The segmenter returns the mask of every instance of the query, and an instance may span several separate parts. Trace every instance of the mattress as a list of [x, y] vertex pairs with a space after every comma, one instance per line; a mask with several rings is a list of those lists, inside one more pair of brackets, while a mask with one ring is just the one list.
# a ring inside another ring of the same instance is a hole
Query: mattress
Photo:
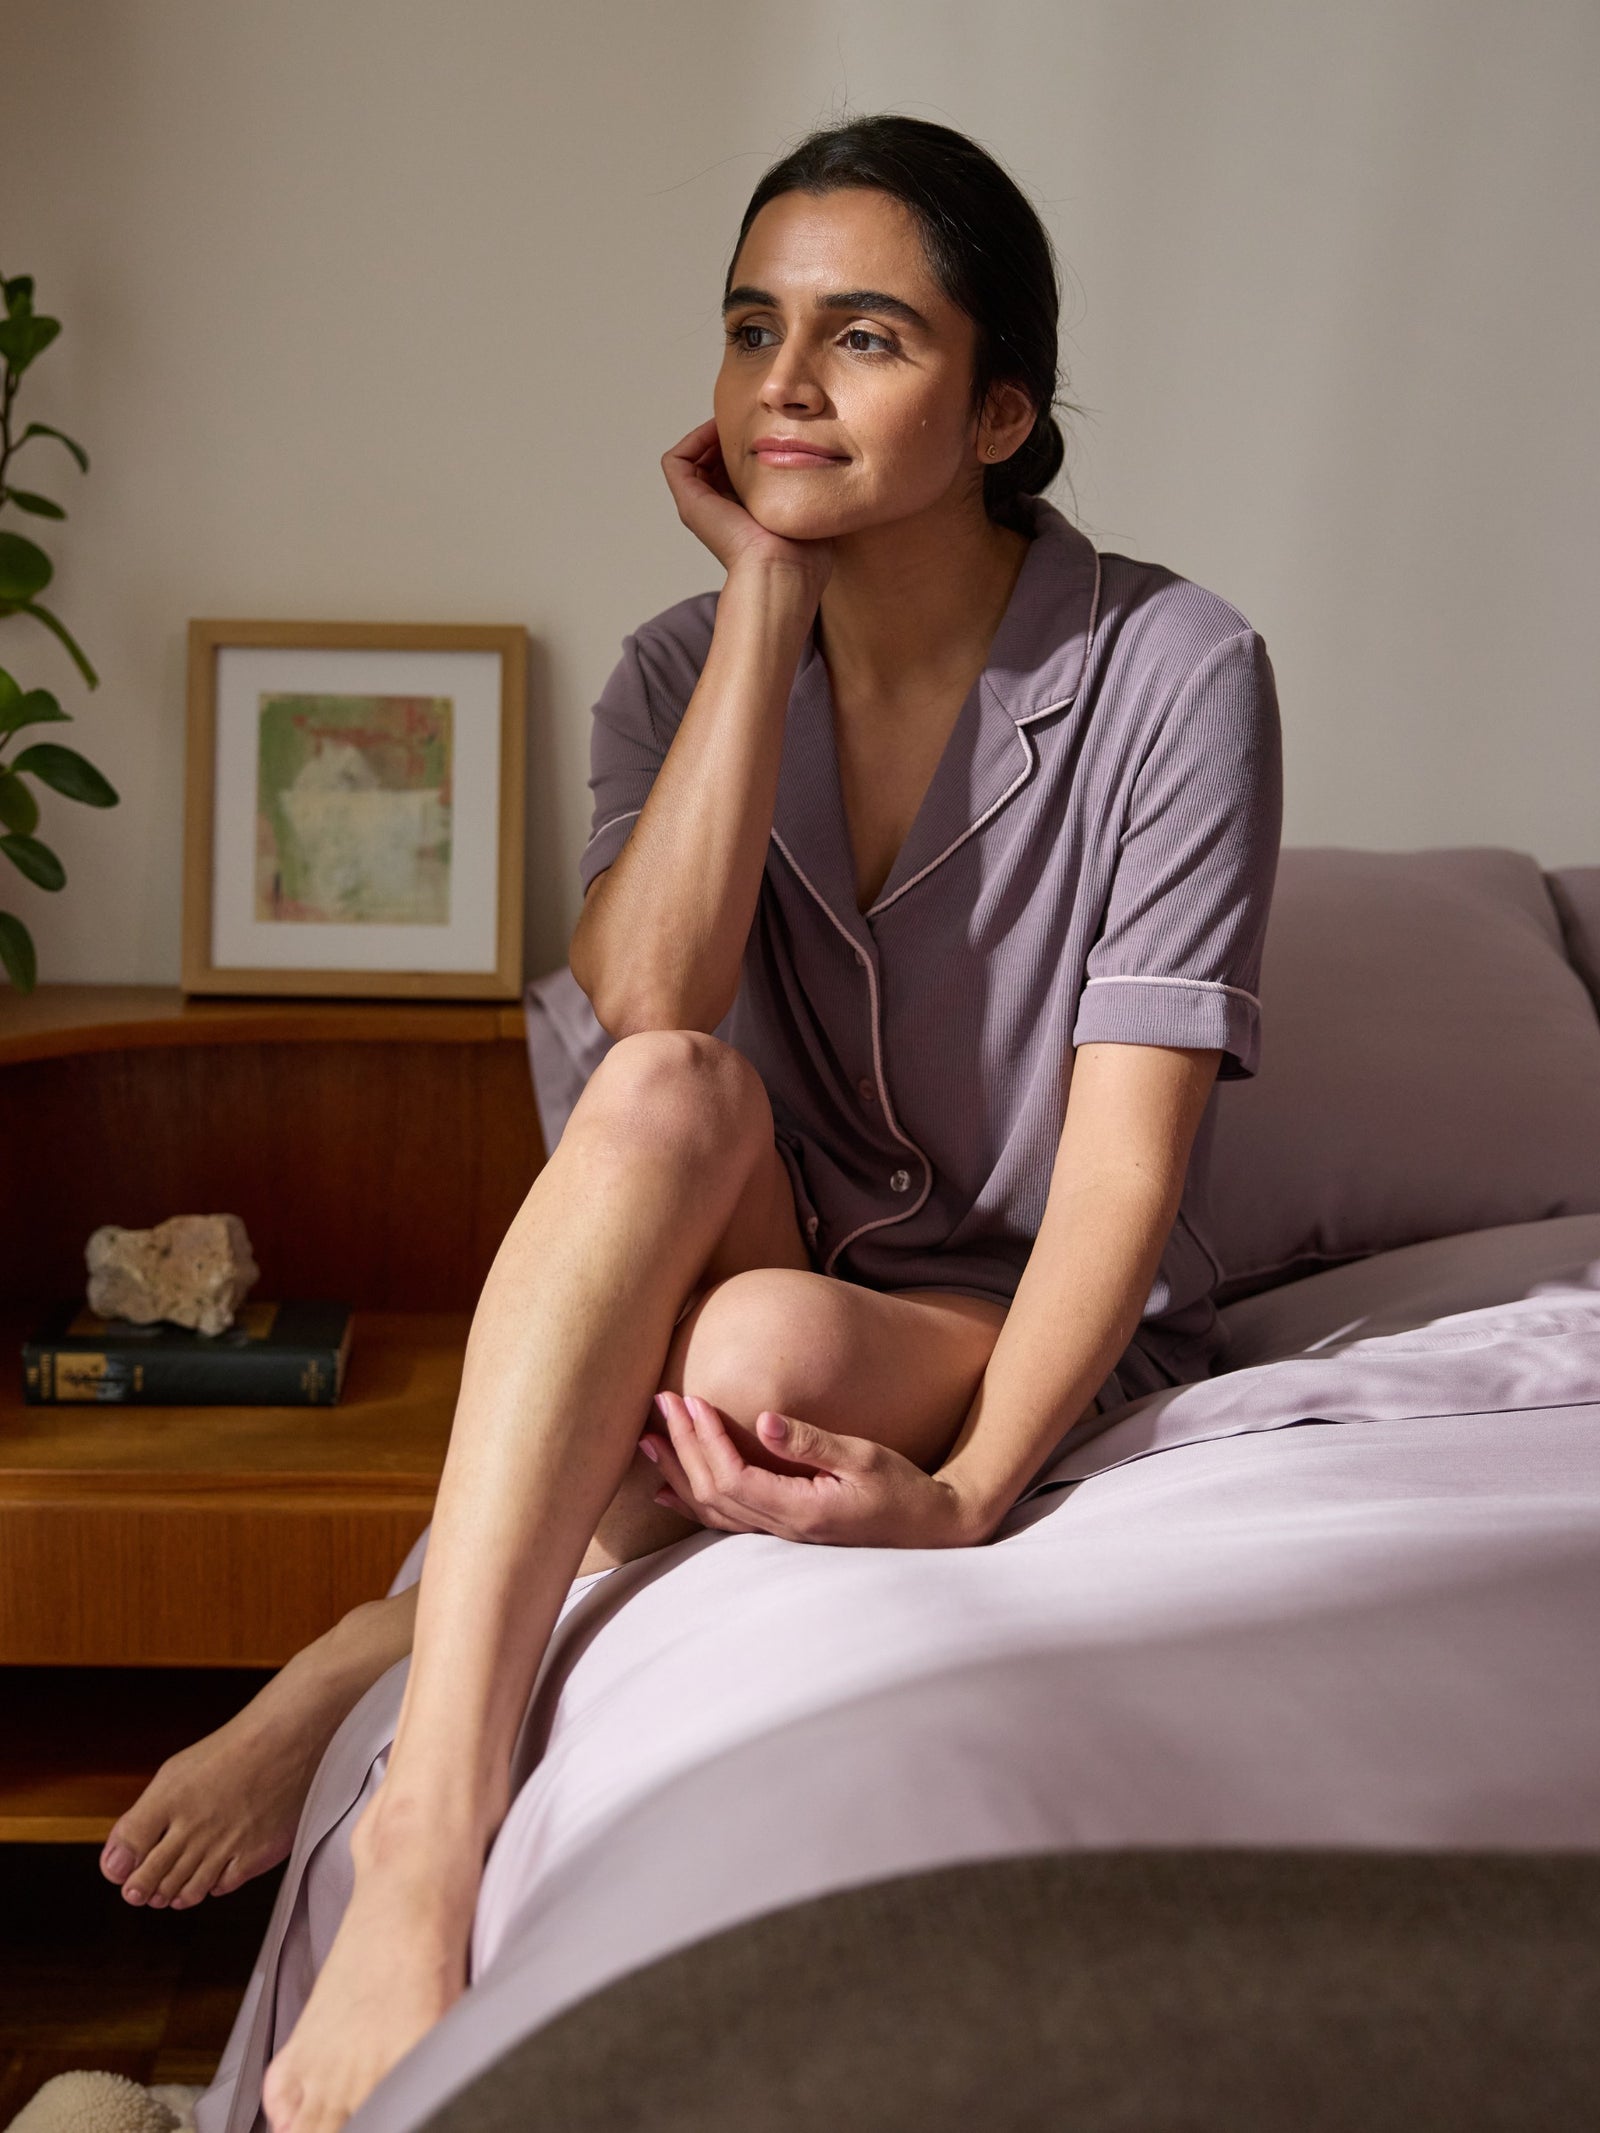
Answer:
[[[988, 1544], [960, 1551], [834, 1549], [710, 1531], [575, 1588], [534, 1685], [517, 1753], [513, 1802], [487, 1863], [473, 1934], [470, 1990], [350, 2120], [351, 2133], [407, 2133], [518, 2040], [608, 1982], [724, 1928], [827, 1892], [956, 1862], [1101, 1847], [1600, 1848], [1600, 1698], [1595, 1697], [1592, 1624], [1600, 1614], [1600, 1216], [1573, 1216], [1433, 1241], [1324, 1273], [1229, 1307], [1224, 1372], [1127, 1403], [1076, 1431]], [[403, 1663], [381, 1679], [348, 1717], [319, 1769], [258, 1965], [218, 2077], [196, 2112], [200, 2133], [240, 2133], [257, 2123], [262, 2070], [295, 2018], [349, 1895], [348, 1830], [381, 1776], [404, 1682]]]

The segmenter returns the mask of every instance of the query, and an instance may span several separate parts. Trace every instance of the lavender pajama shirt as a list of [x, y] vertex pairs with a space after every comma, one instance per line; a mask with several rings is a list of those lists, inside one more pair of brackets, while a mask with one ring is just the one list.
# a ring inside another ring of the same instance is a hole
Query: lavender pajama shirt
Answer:
[[[1077, 1044], [1106, 1041], [1222, 1049], [1219, 1080], [1253, 1076], [1260, 1054], [1259, 974], [1282, 825], [1281, 739], [1273, 671], [1262, 638], [1231, 604], [1168, 568], [1097, 549], [1054, 505], [1033, 499], [1033, 538], [983, 672], [967, 696], [905, 842], [871, 907], [858, 911], [827, 670], [813, 626], [791, 689], [767, 859], [733, 1008], [718, 1029], [762, 1074], [812, 1260], [819, 1271], [884, 1289], [940, 1286], [1009, 1302], [1043, 1217]], [[696, 685], [712, 639], [717, 593], [682, 599], [632, 631], [592, 713], [592, 833], [578, 864], [584, 890], [623, 849]], [[1215, 1098], [1197, 1132], [1182, 1201], [1132, 1342], [1101, 1394], [1101, 1403], [1209, 1375], [1216, 1356], [1218, 1263], [1207, 1241], [1206, 1194]]]

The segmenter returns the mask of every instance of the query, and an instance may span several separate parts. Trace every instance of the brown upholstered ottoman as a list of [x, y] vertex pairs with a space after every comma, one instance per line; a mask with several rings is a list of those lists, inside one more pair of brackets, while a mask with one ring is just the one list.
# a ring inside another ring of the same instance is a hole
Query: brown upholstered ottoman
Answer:
[[613, 1983], [518, 2044], [431, 2119], [426, 2133], [810, 2133], [995, 2133], [1055, 2127], [1086, 2133], [1567, 2133], [1600, 2123], [1600, 1856], [1155, 1850], [1051, 1855], [947, 1868], [834, 1894], [743, 1924]]

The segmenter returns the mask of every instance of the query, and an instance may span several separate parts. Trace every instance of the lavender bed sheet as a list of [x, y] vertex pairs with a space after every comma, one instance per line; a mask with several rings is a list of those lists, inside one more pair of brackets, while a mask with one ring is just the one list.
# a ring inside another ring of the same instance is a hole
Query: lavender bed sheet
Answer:
[[[727, 1926], [814, 1894], [940, 1864], [1047, 1849], [1152, 1845], [1578, 1848], [1600, 1847], [1600, 1698], [1595, 1697], [1592, 1624], [1600, 1613], [1600, 1216], [1574, 1216], [1415, 1245], [1231, 1306], [1226, 1374], [1132, 1402], [1068, 1443], [987, 1547], [962, 1551], [830, 1550], [712, 1532], [575, 1588], [529, 1700], [513, 1805], [487, 1863], [473, 1941], [471, 1990], [351, 2120], [351, 2133], [407, 2133], [516, 2040], [615, 1977]], [[196, 2116], [200, 2133], [241, 2133], [258, 2124], [261, 2072], [295, 2018], [347, 1900], [349, 1826], [381, 1776], [405, 1675], [400, 1665], [362, 1699], [325, 1757], [226, 2057]]]

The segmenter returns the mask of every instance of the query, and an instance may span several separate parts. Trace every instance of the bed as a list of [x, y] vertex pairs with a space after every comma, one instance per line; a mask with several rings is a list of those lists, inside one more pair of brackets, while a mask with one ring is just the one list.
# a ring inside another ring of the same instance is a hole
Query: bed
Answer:
[[[711, 1531], [574, 1588], [529, 1700], [510, 1811], [486, 1863], [467, 1994], [350, 2121], [353, 2133], [546, 2127], [1381, 2126], [1579, 2124], [1600, 2098], [1600, 1693], [1600, 867], [1550, 870], [1499, 847], [1389, 854], [1307, 846], [1283, 852], [1263, 976], [1262, 1073], [1213, 1092], [1214, 1177], [1227, 1346], [1215, 1377], [1147, 1395], [1082, 1424], [987, 1546], [965, 1551], [828, 1550]], [[321, 1766], [226, 2058], [195, 2116], [201, 2133], [248, 2133], [266, 2060], [290, 2027], [349, 1893], [348, 1829], [381, 1774], [404, 1682], [397, 1666], [353, 1710]], [[529, 988], [529, 1046], [549, 1145], [605, 1041], [564, 971]]]

